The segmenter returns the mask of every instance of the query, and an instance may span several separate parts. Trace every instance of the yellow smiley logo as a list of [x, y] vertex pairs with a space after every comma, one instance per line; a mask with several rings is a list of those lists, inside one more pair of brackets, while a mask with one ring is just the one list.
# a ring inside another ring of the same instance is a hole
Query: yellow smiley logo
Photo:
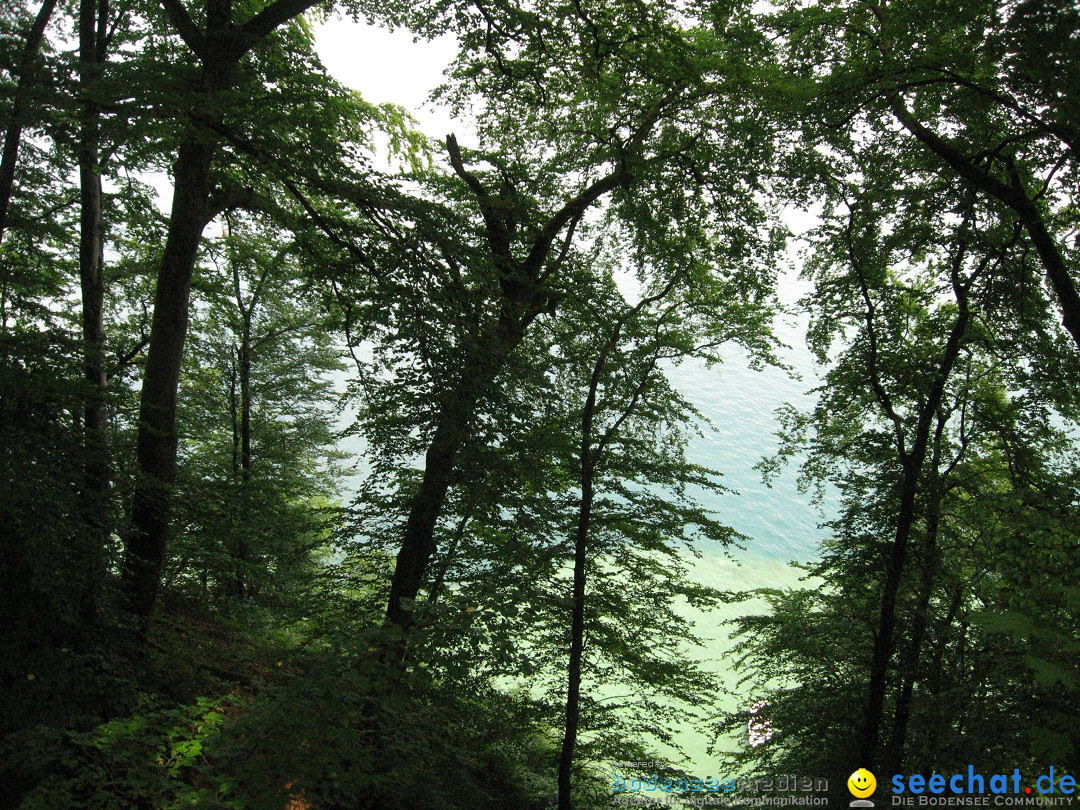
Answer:
[[852, 795], [858, 798], [864, 798], [872, 794], [876, 788], [876, 778], [870, 771], [864, 768], [861, 768], [850, 775], [847, 784]]

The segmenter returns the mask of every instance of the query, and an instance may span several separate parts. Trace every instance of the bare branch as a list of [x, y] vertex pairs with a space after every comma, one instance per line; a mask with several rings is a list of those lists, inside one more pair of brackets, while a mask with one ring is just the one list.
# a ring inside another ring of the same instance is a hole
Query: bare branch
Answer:
[[483, 204], [488, 201], [489, 195], [478, 178], [465, 168], [459, 146], [455, 135], [451, 133], [446, 136], [446, 144], [452, 167], [458, 175], [481, 201]]

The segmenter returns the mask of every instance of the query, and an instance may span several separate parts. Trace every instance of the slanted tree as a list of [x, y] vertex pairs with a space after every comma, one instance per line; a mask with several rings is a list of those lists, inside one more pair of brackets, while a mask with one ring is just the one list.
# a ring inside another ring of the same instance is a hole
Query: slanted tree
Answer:
[[[484, 391], [498, 386], [497, 375], [528, 329], [546, 310], [557, 309], [563, 253], [572, 246], [589, 207], [602, 205], [636, 227], [635, 249], [642, 252], [669, 251], [662, 261], [676, 263], [675, 253], [690, 254], [716, 232], [726, 234], [716, 254], [768, 250], [756, 191], [772, 145], [767, 124], [757, 113], [735, 115], [731, 99], [743, 85], [741, 67], [765, 46], [742, 15], [742, 3], [725, 4], [711, 19], [717, 29], [683, 30], [682, 20], [668, 10], [629, 3], [597, 8], [555, 2], [531, 11], [470, 9], [454, 21], [465, 48], [453, 71], [455, 80], [445, 95], [460, 108], [482, 98], [484, 110], [478, 121], [483, 152], [497, 171], [482, 177], [451, 137], [446, 144], [452, 168], [471, 196], [482, 221], [479, 258], [487, 267], [467, 270], [496, 277], [482, 317], [491, 324], [462, 346], [459, 377], [439, 398], [439, 410], [425, 454], [424, 473], [404, 531], [387, 608], [389, 621], [406, 629], [430, 559], [437, 549], [436, 531], [456, 462]], [[413, 14], [421, 30], [436, 27], [427, 8]], [[694, 219], [697, 228], [679, 226]], [[680, 236], [665, 238], [665, 229]]]
[[[566, 245], [588, 208], [606, 193], [626, 183], [630, 179], [621, 165], [586, 186], [579, 193], [551, 215], [532, 222], [526, 218], [520, 193], [506, 176], [500, 190], [489, 190], [464, 164], [456, 139], [449, 135], [446, 143], [452, 167], [476, 198], [484, 223], [484, 236], [498, 281], [497, 314], [474, 339], [473, 347], [461, 358], [458, 382], [444, 395], [425, 457], [424, 475], [409, 515], [390, 590], [387, 618], [405, 630], [411, 625], [413, 607], [430, 559], [435, 550], [435, 527], [443, 507], [457, 455], [466, 438], [484, 389], [492, 385], [499, 372], [505, 369], [508, 355], [519, 346], [528, 327], [538, 316], [556, 306], [555, 291], [548, 286], [562, 261], [556, 240], [561, 237]], [[524, 246], [515, 245], [520, 230], [526, 233]], [[515, 247], [523, 254], [515, 257]]]
[[[578, 256], [558, 312], [525, 337], [521, 351], [509, 356], [506, 380], [484, 400], [485, 409], [459, 457], [440, 531], [442, 538], [417, 603], [406, 649], [407, 661], [419, 661], [435, 675], [471, 689], [497, 678], [515, 678], [528, 688], [543, 718], [564, 736], [558, 779], [566, 799], [587, 787], [598, 761], [641, 757], [656, 740], [672, 744], [672, 728], [656, 719], [667, 705], [679, 705], [682, 718], [692, 716], [710, 700], [716, 686], [693, 659], [694, 631], [678, 606], [683, 599], [703, 611], [716, 604], [718, 594], [692, 582], [688, 562], [702, 545], [729, 543], [735, 535], [695, 501], [696, 490], [718, 490], [713, 472], [693, 464], [684, 455], [688, 434], [694, 430], [696, 412], [666, 381], [663, 368], [681, 358], [712, 358], [723, 341], [745, 339], [757, 353], [768, 355], [769, 292], [711, 278], [706, 267], [675, 268], [668, 288], [629, 304], [610, 273], [627, 244], [600, 255]], [[345, 546], [353, 559], [378, 560], [405, 517], [418, 477], [399, 485], [396, 470], [375, 455], [366, 495], [354, 508], [354, 542]], [[382, 444], [414, 404], [391, 405], [384, 397], [404, 395], [397, 381], [385, 380], [377, 411], [364, 416], [365, 432]], [[635, 638], [679, 638], [671, 645], [637, 645]], [[589, 444], [589, 456], [582, 467], [583, 440]]]

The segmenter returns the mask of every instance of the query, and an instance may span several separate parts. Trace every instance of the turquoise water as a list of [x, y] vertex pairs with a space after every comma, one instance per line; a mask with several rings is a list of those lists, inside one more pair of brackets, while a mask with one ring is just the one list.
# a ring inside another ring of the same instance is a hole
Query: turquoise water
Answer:
[[[789, 370], [773, 367], [750, 369], [746, 355], [736, 345], [723, 352], [724, 362], [708, 370], [703, 364], [684, 364], [668, 371], [671, 381], [702, 413], [709, 423], [702, 425], [703, 435], [693, 439], [687, 452], [691, 460], [721, 472], [721, 483], [734, 492], [720, 495], [705, 493], [700, 502], [717, 513], [720, 520], [750, 538], [741, 549], [727, 550], [739, 563], [735, 568], [720, 549], [701, 547], [704, 558], [698, 572], [713, 585], [727, 589], [777, 585], [771, 578], [782, 568], [787, 582], [786, 564], [792, 561], [806, 562], [813, 558], [825, 533], [819, 527], [831, 504], [813, 505], [809, 494], [798, 491], [798, 458], [766, 484], [756, 466], [764, 459], [774, 457], [779, 448], [777, 408], [788, 403], [803, 411], [812, 407], [815, 399], [812, 389], [819, 383], [812, 355], [805, 345], [806, 322], [790, 316], [777, 317], [774, 331], [783, 345], [778, 354]], [[789, 304], [805, 291], [806, 284], [792, 277], [782, 281], [782, 299]]]
[[[803, 573], [788, 563], [812, 561], [826, 532], [819, 527], [830, 507], [828, 500], [821, 506], [812, 505], [810, 495], [797, 490], [797, 465], [793, 463], [767, 486], [755, 464], [778, 451], [776, 408], [788, 402], [803, 410], [813, 405], [814, 397], [808, 392], [818, 383], [812, 358], [805, 346], [805, 323], [777, 320], [777, 335], [790, 347], [782, 352], [782, 358], [802, 379], [776, 368], [750, 370], [745, 354], [735, 349], [724, 353], [725, 363], [707, 370], [703, 365], [685, 364], [668, 372], [673, 383], [712, 423], [689, 446], [690, 460], [723, 472], [722, 483], [735, 492], [701, 498], [703, 504], [716, 512], [721, 521], [751, 538], [741, 549], [700, 548], [702, 555], [693, 572], [698, 581], [726, 591], [798, 586]], [[761, 599], [723, 607], [708, 614], [689, 612], [699, 635], [707, 639], [705, 649], [694, 652], [709, 670], [719, 674], [726, 691], [717, 696], [716, 708], [728, 710], [748, 706], [761, 697], [736, 686], [744, 672], [738, 672], [730, 650], [732, 643], [725, 620], [764, 609]], [[678, 738], [690, 761], [684, 765], [698, 776], [719, 773], [717, 758], [706, 753], [711, 738], [687, 724]], [[805, 287], [791, 278], [784, 283], [784, 298], [793, 302]], [[726, 740], [718, 748], [730, 750], [738, 741]]]
[[781, 369], [750, 370], [740, 353], [720, 366], [709, 369], [684, 365], [668, 372], [675, 386], [701, 410], [711, 423], [703, 436], [694, 438], [688, 451], [691, 460], [722, 472], [721, 482], [736, 492], [705, 499], [705, 504], [719, 512], [723, 521], [752, 539], [739, 554], [741, 559], [806, 560], [815, 552], [820, 514], [810, 505], [809, 496], [797, 492], [795, 467], [788, 467], [767, 486], [754, 466], [764, 458], [774, 456], [779, 446], [775, 410], [787, 401], [807, 408], [812, 402], [804, 393], [813, 380], [793, 380]]

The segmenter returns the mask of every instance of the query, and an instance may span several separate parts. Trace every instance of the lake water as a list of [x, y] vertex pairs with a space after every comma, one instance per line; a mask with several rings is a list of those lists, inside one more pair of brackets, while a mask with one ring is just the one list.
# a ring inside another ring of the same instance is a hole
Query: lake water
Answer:
[[[701, 548], [702, 557], [695, 567], [697, 581], [724, 590], [746, 590], [763, 587], [795, 587], [804, 573], [789, 564], [813, 560], [825, 532], [818, 527], [831, 506], [827, 500], [821, 507], [811, 504], [810, 495], [798, 492], [796, 465], [789, 466], [767, 487], [755, 465], [778, 450], [776, 408], [787, 402], [805, 410], [813, 405], [814, 397], [808, 392], [818, 383], [811, 354], [805, 347], [805, 323], [777, 320], [777, 334], [790, 348], [782, 352], [782, 359], [802, 377], [797, 380], [781, 369], [750, 370], [741, 351], [725, 352], [725, 362], [711, 369], [686, 364], [670, 371], [671, 380], [713, 424], [690, 444], [690, 460], [723, 472], [722, 483], [736, 492], [703, 499], [703, 504], [716, 511], [723, 522], [751, 538], [742, 549]], [[707, 614], [691, 613], [699, 634], [708, 639], [705, 649], [697, 652], [709, 669], [720, 674], [726, 688], [734, 691], [742, 673], [736, 671], [730, 651], [731, 642], [725, 620], [763, 609], [763, 601], [757, 600], [727, 606]], [[710, 739], [688, 726], [682, 730], [679, 741], [690, 757], [689, 770], [700, 776], [719, 774], [717, 758], [706, 753]], [[717, 706], [726, 710], [750, 705], [759, 698], [746, 692], [718, 696]], [[805, 289], [803, 283], [790, 278], [784, 282], [783, 298], [792, 303]], [[719, 747], [730, 750], [736, 741], [728, 741]]]

